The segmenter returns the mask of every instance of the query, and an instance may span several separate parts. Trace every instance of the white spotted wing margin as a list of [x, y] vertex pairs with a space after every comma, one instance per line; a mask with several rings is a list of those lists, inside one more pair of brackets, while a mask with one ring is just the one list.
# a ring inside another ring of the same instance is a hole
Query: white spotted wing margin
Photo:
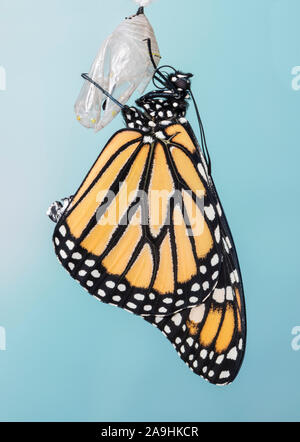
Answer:
[[229, 259], [226, 255], [224, 258], [222, 271], [217, 285], [210, 296], [202, 303], [192, 308], [185, 309], [167, 317], [153, 316], [144, 318], [159, 329], [170, 341], [180, 357], [194, 373], [202, 377], [214, 385], [228, 385], [234, 380], [238, 373], [243, 360], [246, 340], [246, 333], [245, 310], [243, 301], [239, 294], [240, 285], [235, 278], [235, 274], [229, 274], [227, 268]]

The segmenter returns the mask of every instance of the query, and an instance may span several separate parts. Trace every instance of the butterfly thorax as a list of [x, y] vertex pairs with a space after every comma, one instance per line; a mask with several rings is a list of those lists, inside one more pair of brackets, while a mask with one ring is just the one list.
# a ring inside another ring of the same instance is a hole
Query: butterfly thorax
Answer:
[[125, 107], [123, 111], [123, 117], [128, 128], [139, 130], [146, 134], [158, 132], [173, 124], [186, 122], [185, 117], [188, 106], [188, 104], [186, 100], [190, 98], [189, 94], [179, 95], [172, 93], [172, 91], [164, 90], [166, 91], [156, 91], [148, 93], [136, 101], [136, 103], [141, 109], [134, 107]]

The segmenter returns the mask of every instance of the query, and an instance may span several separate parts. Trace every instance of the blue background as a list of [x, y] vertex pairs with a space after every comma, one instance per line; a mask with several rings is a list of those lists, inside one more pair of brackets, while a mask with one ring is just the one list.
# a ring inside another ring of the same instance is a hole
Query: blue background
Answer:
[[[82, 84], [80, 73], [88, 70], [102, 41], [124, 17], [135, 12], [135, 5], [129, 0], [53, 0], [49, 2], [34, 0], [0, 0], [0, 63], [7, 73], [7, 90], [0, 92], [1, 200], [1, 258], [0, 325], [6, 329], [6, 351], [0, 351], [0, 420], [165, 421], [300, 420], [300, 352], [291, 350], [292, 328], [300, 323], [299, 245], [299, 115], [300, 93], [292, 89], [292, 68], [300, 64], [299, 37], [300, 4], [298, 0], [163, 0], [155, 1], [146, 12], [156, 32], [164, 62], [194, 73], [193, 88], [203, 119], [213, 164], [213, 174], [229, 219], [239, 253], [246, 293], [248, 320], [248, 348], [242, 369], [234, 384], [223, 388], [210, 385], [195, 375], [181, 362], [173, 348], [161, 333], [141, 319], [114, 307], [98, 303], [70, 278], [55, 258], [51, 241], [53, 225], [45, 216], [45, 210], [53, 200], [73, 193], [108, 138], [123, 124], [120, 117], [98, 134], [83, 128], [76, 120], [72, 108]], [[188, 116], [197, 130], [194, 113], [191, 109]]]

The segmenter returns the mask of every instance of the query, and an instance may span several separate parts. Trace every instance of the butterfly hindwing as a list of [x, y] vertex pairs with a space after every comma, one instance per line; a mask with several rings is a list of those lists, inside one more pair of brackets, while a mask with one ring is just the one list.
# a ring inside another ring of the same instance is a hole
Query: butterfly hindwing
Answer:
[[149, 322], [158, 327], [171, 342], [181, 358], [195, 373], [215, 384], [227, 384], [233, 381], [238, 372], [244, 356], [245, 338], [245, 325], [243, 311], [244, 307], [241, 303], [239, 292], [235, 284], [226, 285], [223, 276], [211, 295], [202, 303], [192, 308], [185, 309], [167, 317], [152, 316], [144, 318]]
[[203, 302], [192, 308], [188, 308], [169, 316], [149, 316], [144, 319], [160, 329], [173, 345], [181, 359], [197, 374], [214, 384], [225, 385], [232, 382], [238, 373], [243, 360], [246, 342], [246, 318], [242, 282], [240, 278], [240, 272], [236, 269], [234, 245], [227, 240], [222, 259], [222, 266], [216, 286]]
[[[228, 223], [214, 184], [208, 173], [207, 165], [203, 156], [199, 150], [199, 156], [194, 152], [194, 160], [203, 180], [207, 183], [208, 188], [205, 209], [218, 218], [218, 224], [215, 231], [215, 241], [221, 245], [221, 259], [222, 265], [215, 286], [203, 302], [192, 308], [188, 308], [167, 317], [157, 316], [150, 316], [145, 319], [160, 329], [171, 342], [181, 358], [194, 372], [214, 384], [225, 385], [232, 382], [238, 373], [244, 357], [246, 341], [246, 315], [242, 279], [235, 247]], [[185, 124], [185, 128], [196, 147], [197, 141], [189, 125]]]

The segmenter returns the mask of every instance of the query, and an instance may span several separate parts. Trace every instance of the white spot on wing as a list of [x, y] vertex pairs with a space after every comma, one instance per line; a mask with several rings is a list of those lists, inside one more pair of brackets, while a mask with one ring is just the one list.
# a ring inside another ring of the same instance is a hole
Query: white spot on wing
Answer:
[[194, 303], [198, 302], [198, 298], [196, 297], [190, 297], [189, 300], [190, 303]]
[[143, 141], [145, 144], [149, 143], [149, 144], [153, 143], [154, 139], [150, 136], [144, 136]]
[[94, 260], [86, 260], [85, 263], [88, 267], [90, 267], [94, 266], [95, 262]]
[[175, 314], [172, 318], [172, 320], [176, 326], [179, 326], [181, 324], [182, 318], [181, 314], [179, 313]]
[[59, 228], [59, 232], [60, 232], [62, 236], [65, 236], [67, 232], [65, 226], [63, 225]]
[[175, 305], [178, 306], [180, 306], [184, 304], [184, 301], [182, 300], [178, 300], [180, 301], [177, 301]]
[[197, 163], [199, 164], [197, 166], [201, 176], [205, 181], [207, 181], [207, 177], [205, 171], [205, 170], [201, 163]]
[[69, 250], [72, 250], [73, 249], [75, 245], [74, 242], [73, 242], [69, 240], [68, 241], [67, 239], [66, 244]]
[[156, 137], [159, 139], [165, 139], [166, 138], [163, 132], [161, 131], [159, 131], [155, 133]]
[[132, 309], [136, 309], [137, 306], [133, 303], [132, 302], [128, 302], [127, 305], [128, 307]]
[[220, 365], [223, 361], [224, 359], [224, 355], [219, 355], [216, 360], [216, 364]]
[[223, 288], [220, 289], [218, 288], [214, 290], [213, 297], [214, 300], [219, 303], [223, 303], [225, 299], [225, 289]]
[[229, 377], [230, 376], [230, 372], [228, 371], [222, 371], [220, 374], [219, 378], [221, 379], [225, 379]]
[[171, 304], [173, 302], [172, 298], [166, 298], [162, 300], [164, 301], [163, 302], [167, 304]]
[[223, 238], [222, 237], [224, 247], [227, 254], [228, 252], [228, 255], [230, 251], [227, 244], [226, 240]]
[[197, 324], [201, 322], [203, 319], [205, 311], [205, 304], [201, 304], [201, 305], [192, 308], [189, 315], [189, 319], [195, 323]]
[[191, 291], [196, 292], [194, 291], [199, 291], [200, 289], [200, 285], [197, 283], [193, 284], [193, 285], [191, 289]]
[[186, 340], [186, 341], [190, 347], [193, 345], [194, 340], [190, 337]]
[[227, 244], [230, 250], [232, 247], [231, 243], [228, 237], [227, 235], [225, 239]]
[[210, 289], [209, 288], [209, 282], [207, 281], [205, 281], [202, 286], [204, 290]]
[[67, 258], [67, 255], [65, 251], [64, 250], [60, 250], [60, 252], [59, 253], [62, 258], [65, 259]]
[[219, 224], [215, 230], [215, 238], [217, 243], [221, 242], [220, 241], [220, 229]]
[[228, 353], [227, 355], [227, 359], [236, 360], [238, 355], [238, 353], [236, 347], [233, 347]]
[[219, 274], [219, 272], [217, 271], [213, 273], [212, 278], [214, 280], [216, 280], [218, 278]]
[[215, 212], [213, 206], [210, 204], [209, 206], [205, 206], [205, 213], [207, 217], [210, 221], [213, 221], [215, 217]]
[[237, 270], [234, 270], [234, 274], [235, 280], [238, 284], [239, 282], [239, 278]]
[[234, 296], [232, 287], [230, 286], [229, 285], [226, 289], [226, 299], [230, 301], [233, 301], [234, 300]]
[[205, 359], [207, 357], [207, 353], [208, 354], [206, 349], [202, 349], [200, 353], [200, 357], [203, 359]]
[[211, 261], [211, 265], [214, 266], [218, 264], [219, 262], [219, 258], [218, 254], [216, 254], [212, 257]]

